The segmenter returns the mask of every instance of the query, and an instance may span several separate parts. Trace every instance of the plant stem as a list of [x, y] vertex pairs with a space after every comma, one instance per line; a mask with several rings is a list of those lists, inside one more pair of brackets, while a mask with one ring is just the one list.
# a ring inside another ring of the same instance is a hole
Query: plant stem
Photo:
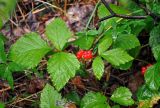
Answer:
[[96, 5], [90, 17], [89, 18], [89, 19], [86, 25], [85, 30], [87, 30], [91, 21], [92, 21], [92, 19], [97, 9], [99, 4], [100, 4], [100, 0], [99, 0]]

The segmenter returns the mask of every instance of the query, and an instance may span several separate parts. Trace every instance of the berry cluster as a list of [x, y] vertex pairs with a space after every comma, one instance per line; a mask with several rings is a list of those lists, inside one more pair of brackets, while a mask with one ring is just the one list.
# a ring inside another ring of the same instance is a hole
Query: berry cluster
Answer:
[[76, 55], [76, 56], [80, 61], [80, 59], [89, 60], [93, 58], [92, 51], [90, 50], [85, 50], [87, 51], [83, 50], [79, 50]]
[[148, 67], [152, 66], [152, 64], [148, 64], [147, 66], [143, 66], [141, 69], [141, 74], [144, 75]]

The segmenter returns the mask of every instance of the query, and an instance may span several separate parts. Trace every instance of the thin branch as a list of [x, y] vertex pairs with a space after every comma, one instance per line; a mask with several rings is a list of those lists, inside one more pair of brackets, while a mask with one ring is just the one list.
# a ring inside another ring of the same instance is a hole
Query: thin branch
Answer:
[[146, 19], [148, 17], [146, 16], [131, 16], [127, 15], [115, 14], [115, 17], [118, 17], [126, 19]]
[[[155, 21], [160, 21], [160, 16], [157, 15], [154, 13], [152, 12], [145, 6], [139, 2], [139, 0], [135, 1], [136, 4], [138, 5], [139, 7], [145, 11], [145, 13], [153, 18]], [[138, 1], [138, 2], [137, 2]]]
[[112, 15], [116, 14], [115, 13], [110, 7], [108, 3], [104, 0], [101, 0], [101, 1], [105, 6]]
[[115, 17], [115, 15], [111, 15], [104, 17], [99, 20], [99, 22], [103, 21], [107, 19]]
[[108, 10], [109, 11], [111, 15], [105, 17], [100, 19], [99, 22], [100, 22], [113, 17], [117, 17], [127, 19], [145, 19], [148, 17], [146, 16], [136, 16], [124, 15], [115, 13], [110, 7], [108, 3], [104, 0], [101, 0], [102, 2]]
[[99, 22], [103, 21], [110, 18], [117, 17], [127, 19], [146, 19], [148, 17], [146, 16], [132, 16], [126, 15], [116, 14], [112, 15], [113, 14], [110, 15], [100, 19]]

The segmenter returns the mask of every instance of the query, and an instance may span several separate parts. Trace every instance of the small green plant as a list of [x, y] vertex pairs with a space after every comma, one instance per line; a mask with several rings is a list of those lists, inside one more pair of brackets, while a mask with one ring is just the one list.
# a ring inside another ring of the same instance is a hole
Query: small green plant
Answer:
[[[103, 4], [100, 4], [98, 8], [98, 17], [100, 18], [99, 29], [93, 28], [88, 31], [88, 27], [83, 31], [77, 32], [75, 35], [76, 37], [74, 41], [68, 41], [75, 36], [69, 29], [66, 24], [63, 20], [59, 18], [55, 18], [54, 21], [47, 25], [45, 30], [45, 34], [47, 38], [47, 41], [41, 38], [38, 33], [34, 32], [26, 34], [20, 38], [12, 45], [8, 54], [5, 52], [4, 43], [4, 39], [0, 37], [0, 77], [8, 80], [9, 84], [13, 88], [14, 83], [12, 73], [28, 69], [35, 69], [39, 66], [42, 59], [44, 59], [47, 61], [47, 65], [46, 69], [49, 74], [52, 81], [54, 87], [48, 84], [45, 86], [41, 94], [40, 102], [40, 108], [63, 108], [68, 101], [66, 98], [62, 97], [59, 91], [63, 89], [63, 88], [71, 78], [73, 78], [80, 69], [86, 69], [81, 65], [85, 65], [86, 61], [92, 63], [93, 73], [98, 80], [102, 79], [105, 69], [105, 64], [106, 62], [114, 68], [118, 69], [125, 70], [129, 69], [132, 65], [134, 58], [136, 58], [139, 53], [141, 46], [140, 42], [138, 38], [139, 33], [143, 30], [147, 30], [150, 32], [149, 43], [152, 50], [153, 56], [155, 57], [156, 63], [151, 66], [143, 67], [142, 74], [144, 75], [145, 83], [138, 91], [137, 96], [137, 101], [132, 99], [132, 95], [130, 90], [125, 87], [118, 87], [113, 93], [109, 100], [102, 92], [96, 92], [90, 91], [83, 96], [81, 101], [78, 97], [77, 100], [80, 108], [120, 108], [120, 105], [125, 106], [138, 105], [139, 108], [148, 108], [153, 107], [154, 104], [157, 103], [160, 98], [159, 90], [160, 86], [160, 80], [159, 73], [160, 63], [159, 59], [160, 55], [160, 27], [159, 22], [160, 18], [158, 9], [160, 8], [160, 4], [158, 0], [127, 0], [127, 2], [124, 0], [120, 0], [120, 2], [124, 7], [106, 3], [105, 0], [101, 0]], [[77, 49], [72, 52], [67, 51], [67, 46], [73, 46]], [[3, 18], [0, 17], [0, 27], [2, 22]], [[2, 0], [0, 4], [6, 4], [6, 2]], [[114, 103], [114, 106], [110, 105], [110, 102]], [[3, 14], [8, 17], [8, 14]], [[8, 13], [9, 10], [5, 11]], [[99, 5], [97, 3], [96, 7]], [[136, 5], [133, 9], [132, 7]], [[6, 5], [10, 6], [11, 4]], [[0, 7], [0, 9], [4, 9]]]

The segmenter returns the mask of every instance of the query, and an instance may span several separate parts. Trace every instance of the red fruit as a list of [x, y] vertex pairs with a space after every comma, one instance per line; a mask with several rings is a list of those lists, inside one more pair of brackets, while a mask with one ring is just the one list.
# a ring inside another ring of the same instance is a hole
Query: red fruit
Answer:
[[148, 67], [149, 68], [151, 65], [152, 67], [152, 64], [148, 64], [148, 65], [141, 68], [141, 74], [144, 75]]
[[89, 50], [84, 52], [82, 57], [86, 60], [92, 59], [93, 57], [92, 52], [93, 51]]
[[147, 69], [146, 67], [142, 67], [141, 70], [141, 74], [144, 75]]
[[77, 52], [76, 55], [77, 58], [80, 59], [82, 58], [83, 54], [85, 51], [83, 50], [81, 50]]

